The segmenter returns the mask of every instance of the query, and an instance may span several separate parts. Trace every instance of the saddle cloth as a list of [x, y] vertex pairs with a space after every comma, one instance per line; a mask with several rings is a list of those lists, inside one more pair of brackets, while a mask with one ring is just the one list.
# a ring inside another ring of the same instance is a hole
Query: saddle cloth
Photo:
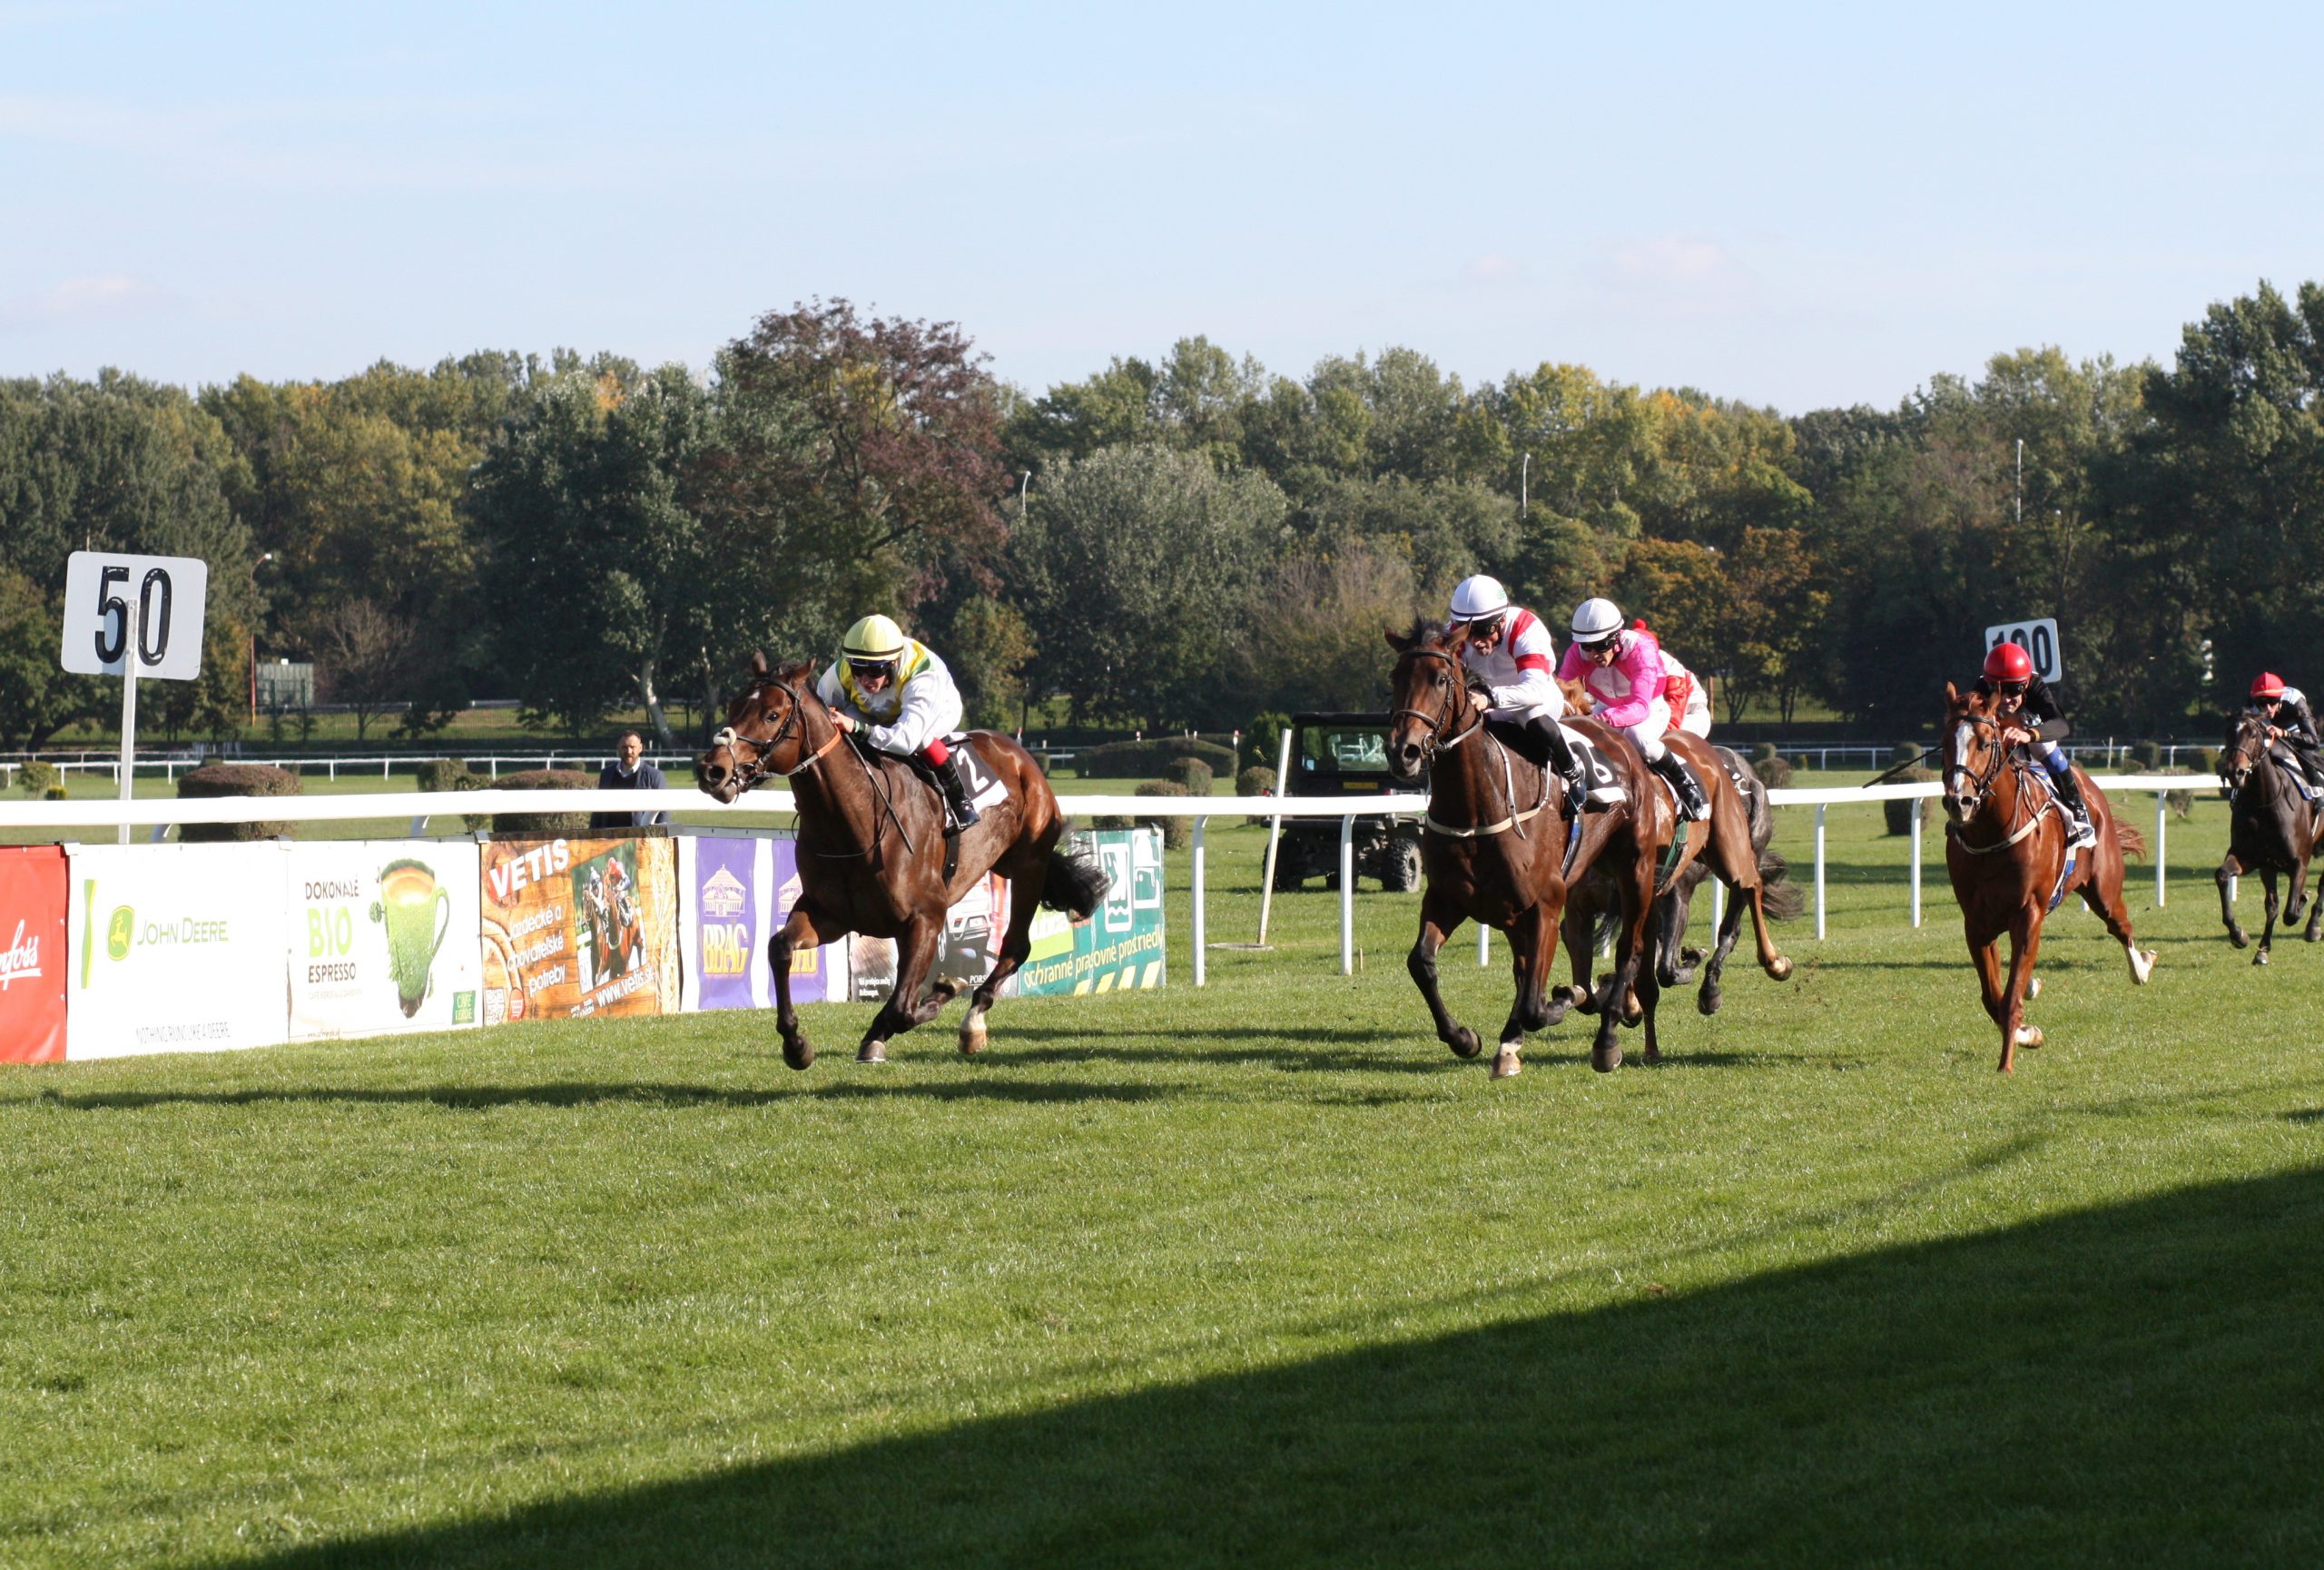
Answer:
[[972, 805], [980, 810], [997, 805], [1006, 798], [1006, 785], [983, 757], [965, 732], [954, 732], [943, 738], [955, 755], [965, 759], [964, 772], [968, 785], [967, 793]]
[[2309, 784], [2305, 771], [2296, 755], [2282, 742], [2271, 744], [2270, 755], [2278, 766], [2282, 769], [2303, 800], [2312, 803], [2318, 799], [2318, 790]]
[[[1569, 727], [1561, 726], [1582, 767], [1592, 800], [1613, 804], [1623, 803], [1625, 796], [1617, 774], [1594, 741], [1585, 734]], [[1657, 774], [1655, 777], [1671, 799], [1674, 814], [1683, 819], [1686, 815], [1672, 785]], [[1692, 778], [1696, 773], [1684, 758], [1671, 754]]]

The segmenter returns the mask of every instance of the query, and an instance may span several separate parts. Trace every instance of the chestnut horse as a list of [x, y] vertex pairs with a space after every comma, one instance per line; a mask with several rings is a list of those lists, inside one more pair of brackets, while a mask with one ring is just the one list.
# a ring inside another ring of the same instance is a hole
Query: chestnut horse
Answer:
[[859, 1044], [858, 1062], [883, 1062], [891, 1037], [930, 1022], [960, 990], [960, 982], [941, 980], [923, 994], [950, 905], [990, 872], [1009, 879], [1009, 919], [991, 971], [976, 988], [958, 1036], [960, 1052], [974, 1054], [987, 1044], [986, 1016], [1002, 983], [1019, 969], [1029, 952], [1029, 925], [1039, 904], [1086, 921], [1106, 893], [1106, 876], [1091, 857], [1069, 856], [1057, 848], [1068, 826], [1039, 767], [1020, 746], [996, 732], [973, 732], [974, 750], [1005, 787], [1006, 798], [981, 809], [980, 823], [958, 836], [957, 855], [948, 855], [944, 807], [937, 791], [903, 761], [849, 742], [815, 691], [812, 662], [794, 662], [771, 670], [763, 654], [753, 657], [749, 683], [728, 708], [727, 724], [696, 764], [697, 785], [724, 804], [769, 778], [789, 779], [797, 813], [799, 899], [768, 945], [785, 1061], [796, 1071], [809, 1068], [815, 1053], [799, 1025], [790, 990], [791, 955], [854, 932], [897, 941], [896, 983]]
[[[1787, 869], [1784, 857], [1769, 848], [1774, 824], [1767, 788], [1748, 762], [1728, 748], [1710, 746], [1717, 765], [1704, 771], [1689, 749], [1682, 753], [1701, 775], [1707, 794], [1716, 788], [1735, 800], [1742, 815], [1753, 882], [1747, 892], [1730, 874], [1739, 854], [1728, 835], [1732, 827], [1714, 797], [1712, 818], [1692, 832], [1711, 837], [1658, 895], [1649, 928], [1656, 980], [1666, 992], [1686, 984], [1701, 969], [1697, 1007], [1707, 1017], [1721, 1007], [1723, 967], [1738, 939], [1744, 903], [1750, 903], [1762, 970], [1779, 982], [1791, 976], [1792, 963], [1775, 950], [1765, 925], [1768, 919], [1787, 920], [1802, 913], [1805, 900], [1798, 888], [1782, 880]], [[1616, 908], [1615, 890], [1600, 872], [1574, 887], [1562, 921], [1563, 935], [1578, 988], [1589, 987], [1590, 952], [1604, 934], [1603, 919]], [[1683, 947], [1694, 894], [1715, 875], [1730, 895], [1710, 953]], [[1666, 745], [1679, 743], [1680, 732], [1666, 736]]]
[[[1430, 804], [1422, 846], [1424, 882], [1421, 923], [1407, 967], [1433, 1014], [1439, 1038], [1462, 1059], [1480, 1053], [1479, 1038], [1452, 1017], [1440, 993], [1436, 954], [1464, 918], [1501, 929], [1510, 936], [1517, 991], [1492, 1071], [1496, 1080], [1519, 1073], [1525, 1032], [1545, 1029], [1562, 1017], [1568, 1005], [1546, 995], [1567, 889], [1597, 864], [1609, 870], [1618, 892], [1621, 925], [1613, 995], [1638, 994], [1645, 1027], [1647, 1061], [1659, 1058], [1654, 1010], [1659, 995], [1650, 970], [1637, 974], [1652, 901], [1656, 860], [1671, 840], [1672, 809], [1631, 743], [1594, 721], [1578, 721], [1620, 778], [1627, 803], [1603, 813], [1584, 815], [1570, 866], [1566, 856], [1581, 804], [1565, 801], [1553, 777], [1493, 737], [1461, 657], [1457, 633], [1423, 627], [1405, 637], [1389, 630], [1387, 639], [1399, 657], [1391, 678], [1393, 712], [1388, 744], [1390, 775], [1406, 783], [1428, 768]], [[1590, 1052], [1593, 1069], [1609, 1072], [1622, 1061], [1616, 1034], [1620, 1010], [1605, 1010]]]
[[[2228, 853], [2216, 874], [2222, 918], [2235, 948], [2249, 946], [2248, 935], [2236, 920], [2229, 894], [2230, 880], [2248, 872], [2258, 872], [2264, 883], [2266, 923], [2253, 964], [2269, 964], [2271, 941], [2279, 913], [2277, 874], [2283, 872], [2290, 877], [2282, 917], [2288, 926], [2299, 923], [2305, 898], [2309, 862], [2319, 847], [2319, 809], [2303, 799], [2284, 769], [2271, 757], [2266, 722], [2257, 715], [2240, 716], [2231, 726], [2220, 762], [2222, 780], [2231, 794], [2230, 840]], [[2302, 936], [2311, 943], [2324, 937], [2324, 898], [2319, 899]]]
[[[2098, 843], [2077, 853], [2067, 874], [2069, 822], [2046, 785], [2036, 782], [2028, 757], [2003, 739], [2009, 722], [1997, 713], [1993, 694], [1959, 691], [1948, 682], [1942, 755], [1949, 877], [1964, 915], [1966, 941], [1979, 973], [1984, 1007], [2001, 1032], [2000, 1072], [2013, 1072], [2016, 1048], [2043, 1045], [2042, 1030], [2024, 1024], [2024, 1003], [2039, 988], [2032, 976], [2045, 916], [2067, 894], [2078, 894], [2124, 950], [2134, 983], [2146, 983], [2156, 954], [2137, 948], [2122, 895], [2125, 854], [2146, 854], [2144, 840], [2135, 828], [2112, 817], [2111, 805], [2085, 773], [2079, 777]], [[1995, 943], [2004, 931], [2012, 939], [2009, 969], [2004, 983]]]

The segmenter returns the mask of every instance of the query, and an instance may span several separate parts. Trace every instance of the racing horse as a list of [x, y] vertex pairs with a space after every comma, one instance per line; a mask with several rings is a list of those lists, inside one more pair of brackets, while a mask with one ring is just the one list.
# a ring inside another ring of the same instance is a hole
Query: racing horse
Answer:
[[[1709, 746], [1719, 766], [1702, 775], [1707, 794], [1713, 788], [1712, 773], [1725, 775], [1720, 783], [1739, 805], [1746, 825], [1756, 890], [1746, 894], [1728, 874], [1734, 840], [1720, 844], [1732, 823], [1723, 820], [1716, 801], [1709, 826], [1714, 836], [1709, 850], [1689, 860], [1657, 899], [1649, 930], [1657, 982], [1666, 991], [1684, 985], [1701, 975], [1697, 1007], [1706, 1016], [1716, 1013], [1723, 1002], [1721, 981], [1725, 963], [1738, 938], [1743, 903], [1748, 898], [1759, 939], [1761, 966], [1778, 982], [1792, 974], [1792, 962], [1773, 950], [1764, 923], [1795, 918], [1805, 909], [1802, 893], [1784, 879], [1788, 867], [1783, 856], [1770, 849], [1774, 822], [1767, 787], [1748, 763], [1730, 748]], [[1571, 892], [1561, 926], [1578, 991], [1588, 988], [1590, 952], [1604, 937], [1618, 903], [1610, 882], [1598, 872]], [[1683, 946], [1695, 893], [1716, 874], [1731, 894], [1710, 953]], [[1666, 745], [1680, 736], [1675, 731], [1666, 737]]]
[[[2039, 987], [2032, 977], [2044, 918], [2069, 894], [2078, 894], [2123, 948], [2134, 983], [2148, 982], [2156, 955], [2137, 947], [2122, 896], [2125, 855], [2147, 854], [2138, 830], [2114, 817], [2110, 804], [2085, 773], [2080, 780], [2097, 844], [2070, 857], [2068, 820], [2045, 784], [2037, 784], [2026, 755], [2011, 742], [2009, 723], [1995, 712], [1996, 696], [1947, 685], [1941, 752], [1948, 874], [1964, 918], [1967, 944], [1979, 973], [1985, 1010], [2001, 1031], [2000, 1072], [2013, 1072], [2016, 1048], [2042, 1046], [2043, 1032], [2024, 1024], [2024, 1004]], [[2004, 977], [1995, 944], [2004, 931], [2012, 941], [2007, 976]]]
[[[2249, 936], [2235, 918], [2230, 895], [2230, 881], [2247, 872], [2258, 872], [2264, 884], [2266, 922], [2253, 964], [2267, 965], [2279, 912], [2277, 874], [2290, 875], [2282, 915], [2287, 927], [2299, 923], [2305, 897], [2309, 862], [2319, 846], [2319, 808], [2302, 798], [2286, 770], [2271, 755], [2267, 724], [2259, 715], [2245, 714], [2232, 723], [2220, 763], [2222, 781], [2230, 793], [2230, 843], [2216, 874], [2222, 919], [2234, 947], [2248, 947]], [[2312, 943], [2324, 937], [2324, 898], [2319, 898], [2302, 936]]]
[[858, 1062], [883, 1062], [891, 1038], [931, 1021], [961, 987], [949, 979], [927, 987], [950, 906], [990, 872], [1009, 880], [1009, 920], [990, 971], [976, 987], [957, 1042], [966, 1055], [982, 1052], [989, 1037], [986, 1018], [1000, 988], [1029, 954], [1029, 927], [1039, 904], [1086, 921], [1106, 894], [1107, 876], [1093, 857], [1059, 849], [1068, 825], [1039, 767], [1020, 745], [995, 732], [972, 732], [974, 751], [1006, 792], [970, 828], [949, 841], [940, 792], [902, 760], [875, 753], [841, 730], [815, 690], [813, 662], [791, 662], [772, 668], [760, 652], [720, 731], [695, 765], [698, 788], [724, 804], [768, 779], [788, 780], [796, 809], [800, 897], [768, 944], [784, 1060], [794, 1071], [809, 1068], [815, 1054], [798, 1022], [790, 990], [791, 955], [854, 932], [897, 941], [895, 983], [859, 1044]]
[[[1474, 1032], [1453, 1018], [1442, 998], [1436, 955], [1449, 935], [1467, 918], [1504, 931], [1512, 943], [1516, 994], [1491, 1072], [1496, 1080], [1519, 1073], [1524, 1034], [1557, 1023], [1568, 1006], [1547, 994], [1568, 888], [1593, 866], [1605, 866], [1616, 892], [1620, 926], [1616, 971], [1617, 995], [1639, 994], [1649, 1061], [1658, 1058], [1655, 1012], [1659, 992], [1650, 969], [1640, 974], [1657, 859], [1672, 839], [1672, 810], [1632, 744], [1594, 720], [1571, 727], [1590, 737], [1624, 789], [1625, 803], [1601, 814], [1582, 814], [1581, 803], [1564, 800], [1553, 775], [1509, 748], [1486, 728], [1483, 708], [1459, 654], [1460, 634], [1423, 624], [1407, 636], [1389, 630], [1386, 640], [1398, 656], [1391, 678], [1393, 711], [1388, 743], [1390, 777], [1408, 783], [1428, 769], [1429, 806], [1421, 845], [1424, 882], [1420, 928], [1406, 965], [1432, 1013], [1439, 1038], [1460, 1058], [1476, 1057], [1482, 1048]], [[1603, 1011], [1590, 1052], [1593, 1069], [1610, 1072], [1623, 1059], [1616, 1036], [1620, 1010]]]

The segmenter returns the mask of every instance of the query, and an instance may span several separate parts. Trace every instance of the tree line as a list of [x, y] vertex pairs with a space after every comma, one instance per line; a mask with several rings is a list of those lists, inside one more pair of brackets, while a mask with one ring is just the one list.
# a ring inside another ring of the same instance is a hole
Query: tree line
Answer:
[[1893, 409], [1823, 409], [1791, 417], [1690, 389], [1641, 389], [1556, 362], [1472, 388], [1410, 348], [1331, 358], [1292, 378], [1196, 337], [1035, 394], [996, 380], [959, 326], [865, 315], [841, 299], [767, 313], [700, 371], [609, 355], [478, 353], [419, 370], [385, 363], [336, 383], [235, 381], [191, 392], [123, 374], [0, 381], [0, 747], [31, 747], [117, 701], [105, 685], [54, 668], [66, 556], [90, 547], [204, 557], [212, 568], [204, 676], [145, 699], [171, 731], [230, 736], [246, 720], [251, 652], [315, 661], [329, 696], [409, 737], [427, 736], [474, 697], [516, 696], [527, 723], [576, 737], [642, 706], [665, 746], [689, 744], [671, 710], [717, 716], [753, 648], [824, 655], [856, 616], [885, 608], [946, 655], [980, 724], [1015, 725], [1032, 703], [1061, 696], [1083, 724], [1226, 728], [1268, 710], [1376, 706], [1384, 696], [1383, 627], [1439, 613], [1461, 576], [1490, 570], [1556, 625], [1581, 597], [1609, 593], [1717, 685], [1727, 719], [1789, 718], [1811, 699], [1886, 735], [1923, 730], [1937, 688], [1974, 667], [1984, 625], [2045, 614], [2061, 621], [2071, 703], [2083, 724], [2150, 735], [2207, 727], [2260, 667], [2302, 681], [2324, 632], [2324, 597], [2307, 566], [2324, 539], [2324, 288], [2260, 286], [2189, 323], [2171, 365], [2072, 360], [2053, 347], [1995, 354], [1977, 378], [1936, 375]]

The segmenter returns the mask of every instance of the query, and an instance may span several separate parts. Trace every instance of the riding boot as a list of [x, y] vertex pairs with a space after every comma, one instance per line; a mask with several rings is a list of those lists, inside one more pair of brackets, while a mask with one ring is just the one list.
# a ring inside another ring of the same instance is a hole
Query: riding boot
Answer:
[[2068, 816], [2072, 844], [2085, 846], [2094, 845], [2096, 841], [2094, 827], [2077, 776], [2070, 766], [2062, 772], [2049, 775]]
[[940, 781], [957, 828], [963, 831], [980, 822], [980, 815], [970, 798], [969, 783], [963, 772], [965, 760], [957, 751], [947, 763], [935, 770]]
[[1561, 781], [1570, 800], [1579, 805], [1577, 809], [1586, 813], [1606, 811], [1613, 804], [1591, 800], [1583, 769], [1558, 720], [1549, 716], [1534, 716], [1528, 722], [1527, 729], [1538, 738], [1550, 765]]
[[1702, 821], [1709, 817], [1709, 805], [1699, 784], [1685, 766], [1676, 751], [1666, 747], [1660, 757], [1649, 765], [1674, 788], [1683, 817], [1694, 821]]

